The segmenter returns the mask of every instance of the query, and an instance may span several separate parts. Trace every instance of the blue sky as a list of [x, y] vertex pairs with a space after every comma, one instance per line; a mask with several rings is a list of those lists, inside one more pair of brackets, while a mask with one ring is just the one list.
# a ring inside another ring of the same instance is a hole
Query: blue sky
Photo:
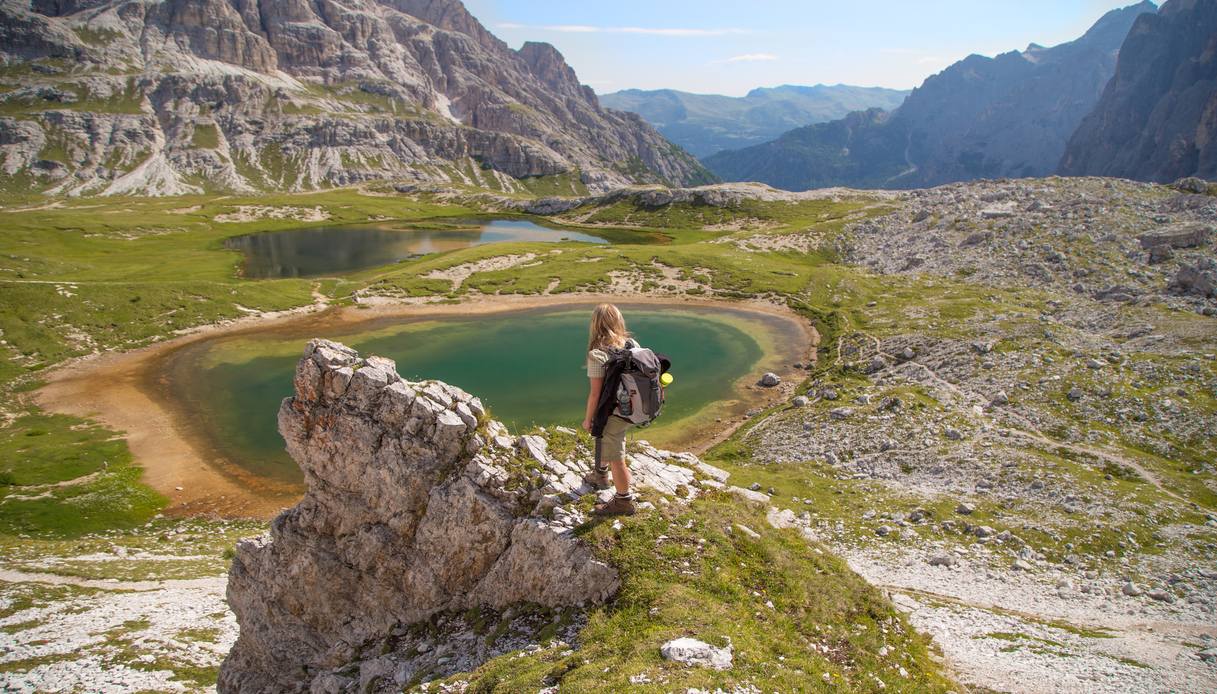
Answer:
[[1035, 43], [1053, 45], [1078, 37], [1107, 10], [1132, 4], [1132, 0], [860, 0], [828, 2], [819, 0], [612, 0], [464, 0], [467, 7], [483, 24], [515, 49], [528, 40], [546, 41], [558, 47], [584, 83], [603, 93], [629, 88], [672, 88], [695, 92], [740, 95], [755, 87], [789, 84], [841, 83], [909, 89], [968, 53], [991, 55]]

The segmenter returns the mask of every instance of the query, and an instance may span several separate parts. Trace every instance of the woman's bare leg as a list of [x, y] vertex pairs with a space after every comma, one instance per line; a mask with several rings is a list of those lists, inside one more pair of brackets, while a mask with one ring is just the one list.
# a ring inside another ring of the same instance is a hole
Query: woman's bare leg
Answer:
[[632, 476], [627, 465], [622, 461], [611, 461], [607, 463], [610, 468], [613, 483], [617, 493], [623, 495], [629, 495]]

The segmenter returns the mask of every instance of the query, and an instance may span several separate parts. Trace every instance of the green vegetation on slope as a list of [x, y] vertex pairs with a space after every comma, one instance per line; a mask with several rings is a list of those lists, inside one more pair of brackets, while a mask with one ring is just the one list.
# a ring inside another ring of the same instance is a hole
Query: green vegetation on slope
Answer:
[[[619, 532], [609, 523], [592, 523], [579, 530], [600, 555], [621, 569], [622, 588], [611, 604], [592, 610], [575, 651], [556, 641], [525, 657], [512, 654], [493, 659], [471, 674], [454, 676], [449, 680], [468, 682], [470, 692], [517, 692], [559, 686], [563, 692], [628, 691], [659, 692], [756, 686], [760, 691], [819, 691], [830, 692], [893, 691], [940, 692], [952, 689], [929, 650], [929, 638], [916, 633], [882, 595], [839, 560], [791, 531], [769, 528], [763, 514], [727, 493], [713, 492], [685, 507], [669, 506], [623, 521]], [[712, 645], [733, 647], [733, 668], [725, 672], [688, 667], [661, 659], [660, 647], [665, 641], [691, 635]]]
[[114, 432], [75, 418], [30, 411], [0, 429], [0, 536], [29, 535], [70, 538], [98, 532], [129, 529], [144, 523], [161, 509], [165, 500], [137, 481], [143, 471], [133, 464], [125, 442]]

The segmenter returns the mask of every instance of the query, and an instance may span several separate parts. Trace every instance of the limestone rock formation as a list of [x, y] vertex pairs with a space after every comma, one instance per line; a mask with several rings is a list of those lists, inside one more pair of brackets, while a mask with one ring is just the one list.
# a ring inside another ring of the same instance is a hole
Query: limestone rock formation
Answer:
[[1170, 0], [1156, 13], [1142, 15], [1136, 21], [1123, 44], [1116, 70], [1091, 114], [1083, 120], [1071, 138], [1060, 164], [1060, 172], [1067, 175], [1100, 175], [1164, 182], [1189, 175], [1217, 179], [1217, 3], [1212, 0]]
[[618, 576], [559, 526], [527, 513], [535, 503], [522, 479], [513, 487], [509, 471], [483, 450], [490, 444], [479, 400], [445, 383], [407, 383], [397, 376], [393, 362], [375, 357], [364, 359], [341, 345], [318, 340], [310, 343], [295, 375], [296, 396], [284, 401], [278, 418], [288, 450], [304, 471], [309, 490], [301, 502], [275, 520], [270, 536], [241, 543], [231, 571], [228, 596], [243, 630], [224, 668], [223, 687], [234, 692], [293, 687], [309, 669], [341, 664], [349, 646], [390, 631], [394, 626], [424, 621], [438, 612], [481, 606], [501, 608], [520, 601], [555, 606], [602, 601], [616, 590]]
[[[390, 359], [360, 356], [341, 344], [318, 339], [309, 343], [294, 375], [295, 395], [282, 402], [278, 423], [289, 452], [304, 472], [308, 490], [301, 502], [275, 519], [268, 535], [240, 542], [229, 575], [228, 600], [240, 623], [240, 636], [221, 670], [221, 691], [342, 690], [348, 683], [338, 670], [362, 658], [370, 646], [380, 658], [364, 664], [360, 678], [388, 676], [404, 682], [418, 674], [468, 669], [510, 645], [505, 638], [494, 652], [484, 639], [471, 638], [451, 655], [439, 654], [434, 642], [464, 638], [456, 626], [442, 639], [433, 632], [471, 608], [508, 611], [523, 605], [562, 608], [604, 602], [619, 586], [617, 571], [596, 558], [569, 530], [584, 521], [579, 512], [562, 506], [592, 490], [580, 481], [588, 461], [552, 457], [542, 436], [511, 437], [500, 423], [488, 419], [479, 399], [442, 382], [403, 382]], [[694, 495], [692, 465], [705, 475], [717, 472], [687, 454], [672, 455], [646, 448], [631, 460], [640, 484], [676, 494]]]
[[305, 189], [389, 178], [469, 184], [514, 191], [523, 177], [563, 173], [597, 191], [633, 182], [695, 183], [710, 180], [694, 158], [668, 142], [635, 115], [604, 109], [551, 45], [530, 43], [517, 52], [489, 33], [457, 0], [355, 0], [302, 3], [289, 0], [169, 0], [153, 4], [114, 0], [43, 0], [0, 3], [0, 51], [3, 116], [0, 120], [0, 185], [7, 189], [76, 194], [175, 194], [208, 190]]

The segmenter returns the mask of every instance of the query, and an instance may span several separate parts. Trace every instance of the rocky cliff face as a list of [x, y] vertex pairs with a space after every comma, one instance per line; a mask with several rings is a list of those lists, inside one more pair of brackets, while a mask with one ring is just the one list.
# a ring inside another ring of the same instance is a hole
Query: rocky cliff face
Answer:
[[[538, 436], [511, 437], [500, 423], [488, 419], [478, 398], [440, 382], [411, 383], [401, 380], [392, 361], [375, 357], [364, 359], [340, 344], [317, 339], [308, 345], [295, 373], [295, 396], [282, 402], [278, 423], [289, 452], [304, 471], [308, 490], [303, 500], [274, 520], [269, 535], [239, 543], [229, 576], [228, 600], [240, 623], [240, 635], [220, 674], [221, 691], [336, 691], [374, 679], [392, 687], [421, 676], [471, 669], [487, 657], [519, 647], [531, 627], [525, 605], [562, 609], [605, 601], [619, 586], [617, 571], [594, 557], [569, 531], [584, 520], [577, 510], [562, 506], [590, 491], [581, 481], [587, 463], [572, 456], [561, 462], [547, 452], [546, 440]], [[638, 483], [674, 494], [694, 483], [693, 470], [673, 463], [701, 465], [694, 457], [649, 451], [632, 459]], [[460, 613], [470, 609], [519, 610], [505, 639], [462, 638]]]
[[383, 178], [430, 180], [515, 189], [517, 178], [566, 173], [597, 190], [633, 182], [687, 183], [707, 179], [699, 164], [633, 115], [604, 109], [551, 45], [527, 44], [517, 52], [485, 30], [458, 0], [356, 0], [307, 3], [290, 0], [168, 0], [156, 3], [80, 0], [0, 3], [0, 80], [8, 89], [0, 98], [0, 175], [6, 188], [67, 193], [182, 193], [208, 190], [303, 189]]
[[1116, 53], [1135, 18], [1156, 8], [1148, 1], [1107, 13], [1078, 40], [1048, 48], [1033, 44], [1025, 50], [1009, 52], [990, 58], [973, 54], [928, 79], [889, 116], [877, 111], [853, 114], [843, 119], [792, 130], [771, 143], [745, 149], [722, 152], [705, 160], [706, 166], [725, 180], [755, 180], [792, 190], [841, 185], [868, 188], [917, 188], [980, 178], [1044, 176], [1054, 171], [1070, 136], [1095, 103], [1115, 69]]
[[1060, 164], [1060, 172], [1067, 175], [1103, 175], [1162, 182], [1189, 175], [1217, 179], [1217, 3], [1212, 0], [1170, 0], [1155, 14], [1140, 15], [1123, 44], [1116, 72], [1092, 113], [1084, 119], [1070, 140]]

